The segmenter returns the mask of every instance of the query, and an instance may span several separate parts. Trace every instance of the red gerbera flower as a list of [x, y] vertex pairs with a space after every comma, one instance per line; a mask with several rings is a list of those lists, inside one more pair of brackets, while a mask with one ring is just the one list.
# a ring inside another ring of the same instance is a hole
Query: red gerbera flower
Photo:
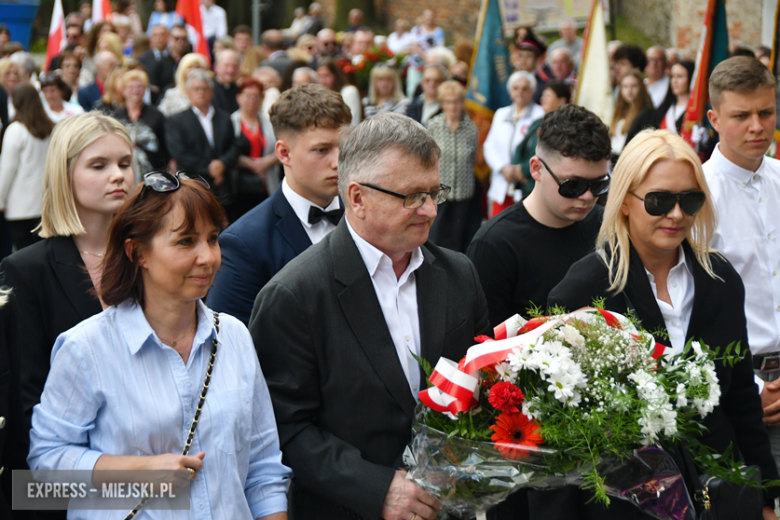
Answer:
[[495, 408], [503, 412], [508, 412], [517, 413], [521, 411], [516, 407], [523, 403], [524, 397], [523, 392], [516, 386], [509, 382], [499, 382], [492, 387], [488, 399], [490, 404]]
[[528, 419], [523, 413], [503, 413], [497, 419], [497, 423], [490, 427], [495, 432], [490, 439], [495, 442], [494, 446], [504, 457], [516, 460], [520, 460], [529, 456], [531, 451], [529, 448], [535, 447], [542, 443], [543, 439], [538, 430], [538, 423]]

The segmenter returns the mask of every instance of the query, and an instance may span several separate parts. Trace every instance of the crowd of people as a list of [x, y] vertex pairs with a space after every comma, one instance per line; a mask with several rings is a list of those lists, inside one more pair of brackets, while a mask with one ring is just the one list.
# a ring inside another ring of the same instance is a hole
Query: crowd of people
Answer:
[[[738, 342], [751, 350], [736, 366], [717, 363], [722, 401], [706, 421], [702, 442], [721, 454], [730, 446], [746, 464], [759, 466], [763, 479], [777, 479], [780, 460], [780, 270], [779, 219], [780, 162], [767, 156], [776, 129], [776, 87], [765, 50], [736, 49], [709, 77], [711, 133], [697, 126], [693, 147], [679, 136], [695, 66], [673, 50], [610, 41], [615, 110], [609, 122], [572, 103], [583, 45], [571, 20], [560, 23], [560, 38], [549, 44], [529, 26], [516, 30], [507, 89], [512, 104], [497, 110], [483, 144], [464, 103], [473, 44], [461, 41], [448, 48], [433, 11], [426, 9], [415, 25], [398, 19], [391, 35], [376, 35], [355, 8], [343, 33], [325, 26], [319, 3], [297, 11], [290, 28], [266, 30], [257, 46], [248, 27], [239, 25], [228, 35], [226, 12], [211, 0], [202, 0], [203, 27], [214, 60], [193, 52], [187, 31], [171, 0], [158, 0], [145, 28], [130, 0], [117, 3], [112, 21], [91, 22], [89, 0], [66, 18], [67, 48], [42, 72], [0, 25], [0, 205], [14, 251], [0, 262], [0, 517], [30, 518], [9, 508], [11, 468], [93, 470], [95, 483], [106, 477], [102, 470], [156, 469], [188, 471], [192, 509], [217, 518], [430, 520], [437, 517], [440, 502], [407, 479], [402, 456], [410, 438], [418, 392], [427, 385], [416, 357], [460, 359], [476, 338], [515, 314], [558, 305], [574, 310], [603, 297], [609, 310], [633, 315], [676, 353], [692, 338], [716, 347]], [[516, 493], [487, 514], [492, 520], [650, 518], [627, 502], [616, 501], [606, 510], [577, 488]], [[763, 519], [775, 520], [776, 488], [765, 489]], [[146, 512], [153, 518], [190, 518], [190, 511]], [[491, 171], [485, 180], [474, 175], [480, 154]], [[78, 518], [105, 518], [104, 511], [83, 511]], [[395, 59], [375, 61], [386, 46]]]

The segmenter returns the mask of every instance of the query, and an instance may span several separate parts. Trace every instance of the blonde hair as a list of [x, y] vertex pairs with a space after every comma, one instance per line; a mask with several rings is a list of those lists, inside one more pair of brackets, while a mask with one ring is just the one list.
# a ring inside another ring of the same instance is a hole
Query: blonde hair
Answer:
[[149, 87], [149, 81], [147, 73], [141, 69], [134, 69], [126, 72], [122, 77], [122, 88], [124, 89], [125, 85], [129, 82], [134, 80], [141, 81], [145, 87]]
[[[6, 75], [12, 67], [16, 68], [18, 73], [19, 68], [17, 64], [13, 63], [9, 58], [0, 59], [0, 84], [4, 81]], [[11, 93], [9, 91], [8, 96], [10, 97]]]
[[[124, 98], [121, 92], [124, 86], [124, 76], [128, 71], [124, 68], [116, 68], [108, 76], [104, 85], [104, 92], [101, 99], [107, 105], [120, 106], [124, 104]], [[121, 83], [117, 89], [117, 82]]]
[[194, 65], [198, 65], [198, 67], [209, 71], [208, 63], [204, 56], [196, 53], [190, 53], [182, 57], [176, 70], [175, 83], [177, 88], [181, 93], [186, 94], [186, 75], [189, 69]]
[[72, 181], [73, 168], [81, 152], [96, 140], [108, 134], [114, 134], [124, 139], [130, 149], [132, 149], [131, 139], [125, 127], [114, 118], [95, 112], [91, 112], [67, 118], [56, 125], [52, 134], [45, 165], [41, 223], [37, 229], [41, 237], [84, 235], [86, 231], [79, 218], [75, 203]]
[[105, 44], [105, 49], [115, 54], [121, 65], [126, 61], [123, 52], [123, 47], [121, 38], [115, 32], [109, 32], [100, 37], [97, 46], [98, 53], [101, 49], [101, 44]]
[[437, 93], [437, 100], [441, 103], [445, 97], [453, 95], [457, 96], [460, 100], [464, 100], [466, 93], [464, 88], [458, 81], [452, 80], [447, 80], [442, 83], [439, 87]]
[[377, 64], [372, 69], [370, 73], [369, 90], [369, 94], [368, 96], [370, 104], [375, 105], [378, 97], [376, 90], [375, 81], [378, 76], [385, 77], [392, 77], [395, 83], [395, 87], [392, 99], [397, 101], [403, 98], [403, 95], [400, 84], [401, 82], [397, 71], [391, 67], [383, 64]]
[[609, 291], [619, 293], [623, 291], [628, 280], [630, 255], [630, 241], [628, 219], [621, 209], [626, 197], [642, 183], [654, 165], [661, 161], [668, 160], [684, 163], [691, 165], [700, 190], [705, 193], [706, 199], [702, 208], [695, 218], [694, 224], [686, 237], [695, 253], [698, 262], [711, 277], [716, 278], [711, 265], [709, 244], [716, 226], [716, 215], [699, 158], [691, 147], [676, 134], [667, 130], [645, 130], [636, 135], [628, 144], [621, 154], [613, 173], [609, 196], [604, 211], [603, 219], [596, 243], [597, 250], [603, 252], [609, 269]]

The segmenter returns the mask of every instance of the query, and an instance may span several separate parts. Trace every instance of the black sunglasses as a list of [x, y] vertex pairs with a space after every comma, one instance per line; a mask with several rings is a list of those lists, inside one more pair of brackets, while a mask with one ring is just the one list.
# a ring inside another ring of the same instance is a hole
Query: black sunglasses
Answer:
[[452, 187], [441, 184], [439, 189], [429, 192], [419, 192], [407, 195], [402, 194], [381, 188], [371, 184], [366, 184], [360, 183], [360, 185], [403, 199], [404, 199], [404, 208], [409, 209], [416, 209], [422, 207], [425, 203], [428, 197], [430, 196], [435, 205], [439, 205], [446, 201]]
[[151, 190], [161, 193], [165, 193], [174, 191], [180, 187], [180, 183], [179, 179], [187, 179], [202, 182], [206, 187], [210, 189], [209, 183], [200, 175], [179, 171], [174, 175], [168, 172], [157, 171], [144, 174], [144, 185], [138, 197], [137, 201], [142, 199]]
[[611, 179], [608, 173], [605, 177], [593, 180], [576, 178], [560, 181], [544, 160], [539, 157], [540, 161], [559, 186], [558, 192], [562, 197], [574, 199], [580, 197], [590, 189], [594, 197], [598, 197], [607, 193], [609, 190]]
[[670, 212], [679, 203], [681, 210], [689, 216], [695, 216], [702, 208], [706, 199], [705, 193], [701, 191], [690, 191], [677, 193], [669, 192], [650, 192], [646, 194], [644, 198], [639, 196], [632, 192], [630, 193], [644, 202], [645, 210], [652, 216], [663, 216]]

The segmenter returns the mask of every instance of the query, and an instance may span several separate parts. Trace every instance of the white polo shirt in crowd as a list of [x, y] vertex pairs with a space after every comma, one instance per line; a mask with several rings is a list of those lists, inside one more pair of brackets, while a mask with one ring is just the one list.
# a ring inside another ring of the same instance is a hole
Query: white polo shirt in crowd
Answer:
[[718, 225], [711, 245], [728, 259], [742, 278], [746, 294], [745, 306], [750, 350], [755, 355], [764, 355], [780, 351], [780, 161], [765, 156], [756, 172], [743, 169], [724, 157], [720, 151], [721, 142], [715, 149], [710, 160], [703, 165], [705, 175], [718, 216]]
[[289, 185], [286, 176], [282, 182], [282, 192], [298, 218], [301, 222], [313, 245], [322, 240], [327, 234], [334, 230], [336, 226], [331, 223], [326, 217], [314, 224], [310, 224], [308, 220], [310, 207], [314, 206], [327, 212], [338, 209], [340, 206], [338, 197], [334, 197], [330, 204], [326, 208], [322, 208], [295, 192]]
[[663, 102], [667, 95], [670, 85], [670, 80], [669, 76], [664, 76], [664, 78], [651, 84], [647, 84], [647, 80], [645, 80], [648, 93], [650, 96], [655, 108], [658, 108]]
[[420, 388], [420, 371], [418, 363], [410, 353], [420, 356], [420, 332], [417, 299], [415, 271], [423, 264], [423, 254], [419, 247], [412, 252], [409, 264], [399, 279], [393, 269], [392, 260], [384, 253], [369, 243], [357, 234], [347, 220], [347, 226], [371, 278], [382, 311], [399, 359], [413, 396], [417, 401]]
[[692, 312], [695, 290], [693, 276], [687, 264], [683, 249], [681, 245], [678, 250], [679, 261], [669, 272], [666, 285], [672, 304], [666, 302], [658, 298], [657, 286], [653, 275], [646, 270], [651, 287], [664, 320], [665, 326], [669, 335], [669, 341], [676, 355], [683, 352], [686, 341], [686, 336]]
[[215, 110], [211, 104], [208, 111], [205, 115], [196, 107], [192, 105], [192, 109], [196, 116], [206, 135], [208, 141], [211, 147], [214, 148], [213, 121]]
[[227, 28], [226, 11], [221, 7], [215, 4], [208, 8], [201, 4], [201, 14], [204, 38], [208, 39], [213, 37], [218, 39], [227, 35]]

